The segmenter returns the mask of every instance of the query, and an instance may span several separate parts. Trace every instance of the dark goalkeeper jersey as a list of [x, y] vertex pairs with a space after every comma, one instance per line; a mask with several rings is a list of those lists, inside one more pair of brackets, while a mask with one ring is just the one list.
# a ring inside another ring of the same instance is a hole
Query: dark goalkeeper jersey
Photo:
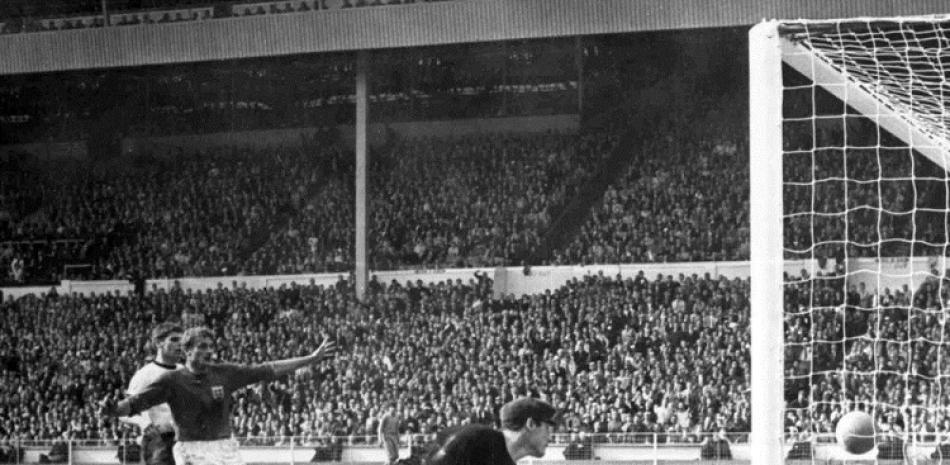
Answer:
[[171, 410], [178, 433], [177, 441], [202, 441], [228, 438], [231, 434], [230, 419], [231, 394], [244, 386], [277, 377], [271, 365], [251, 365], [217, 364], [208, 366], [204, 373], [196, 374], [184, 367], [165, 373], [138, 393], [125, 400], [129, 405], [133, 414], [160, 403], [167, 402]]
[[478, 424], [467, 424], [447, 429], [439, 433], [436, 440], [437, 444], [433, 447], [427, 463], [431, 465], [516, 465], [508, 452], [503, 433], [490, 427]]

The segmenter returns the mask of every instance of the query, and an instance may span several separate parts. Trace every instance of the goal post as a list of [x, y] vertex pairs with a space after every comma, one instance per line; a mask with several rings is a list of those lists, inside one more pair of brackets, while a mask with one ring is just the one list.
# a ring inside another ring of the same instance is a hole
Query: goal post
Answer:
[[[766, 21], [749, 31], [750, 106], [751, 412], [751, 456], [753, 465], [784, 463], [791, 445], [786, 439], [794, 431], [834, 444], [827, 431], [847, 410], [866, 410], [876, 421], [879, 435], [905, 447], [893, 458], [928, 459], [947, 438], [950, 413], [950, 286], [945, 265], [950, 238], [950, 15], [892, 18], [861, 18], [821, 21]], [[846, 458], [827, 446], [824, 452], [813, 450], [812, 461]], [[804, 260], [808, 269], [795, 271], [786, 265], [793, 260]], [[797, 392], [806, 398], [792, 401]], [[948, 424], [935, 426], [943, 418]]]
[[777, 23], [771, 22], [755, 26], [750, 33], [750, 206], [751, 312], [750, 318], [751, 338], [751, 434], [750, 441], [753, 464], [774, 464], [783, 462], [782, 422], [784, 377], [783, 316], [783, 261], [782, 176], [782, 62]]

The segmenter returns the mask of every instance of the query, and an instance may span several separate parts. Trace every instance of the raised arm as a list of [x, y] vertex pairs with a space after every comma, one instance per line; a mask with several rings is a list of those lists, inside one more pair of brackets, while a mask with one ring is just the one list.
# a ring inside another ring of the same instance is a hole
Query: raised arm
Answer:
[[269, 364], [273, 369], [276, 375], [279, 376], [292, 372], [299, 368], [317, 363], [323, 360], [331, 358], [335, 355], [336, 348], [334, 343], [326, 338], [319, 347], [310, 355], [299, 357], [269, 362]]

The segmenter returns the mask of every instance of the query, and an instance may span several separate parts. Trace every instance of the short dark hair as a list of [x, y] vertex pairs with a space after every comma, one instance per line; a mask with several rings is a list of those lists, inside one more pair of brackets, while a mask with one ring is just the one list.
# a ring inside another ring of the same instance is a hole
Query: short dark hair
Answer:
[[163, 322], [154, 327], [151, 332], [151, 340], [156, 345], [162, 342], [171, 334], [176, 332], [180, 333], [184, 331], [181, 325], [171, 322]]
[[536, 421], [556, 424], [559, 423], [558, 411], [550, 404], [540, 399], [528, 397], [522, 397], [509, 402], [503, 406], [500, 411], [500, 416], [501, 424], [504, 429], [515, 431], [524, 427], [528, 417]]
[[182, 339], [182, 348], [187, 351], [193, 348], [199, 338], [203, 338], [214, 339], [214, 333], [208, 328], [204, 326], [199, 326], [197, 327], [193, 327], [185, 330]]

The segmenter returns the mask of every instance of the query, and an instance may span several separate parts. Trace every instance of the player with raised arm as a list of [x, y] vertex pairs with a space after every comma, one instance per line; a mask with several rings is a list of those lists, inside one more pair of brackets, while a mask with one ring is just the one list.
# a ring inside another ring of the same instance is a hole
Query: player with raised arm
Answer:
[[212, 363], [214, 348], [214, 335], [206, 326], [185, 330], [181, 342], [186, 358], [185, 366], [162, 375], [138, 393], [118, 402], [109, 396], [100, 402], [100, 413], [107, 416], [124, 416], [133, 415], [155, 405], [165, 402], [169, 405], [177, 430], [177, 442], [173, 449], [177, 465], [244, 465], [236, 441], [231, 438], [230, 414], [231, 394], [242, 387], [261, 381], [272, 380], [300, 368], [314, 364], [334, 356], [335, 344], [327, 339], [310, 355], [253, 365], [223, 364]]

